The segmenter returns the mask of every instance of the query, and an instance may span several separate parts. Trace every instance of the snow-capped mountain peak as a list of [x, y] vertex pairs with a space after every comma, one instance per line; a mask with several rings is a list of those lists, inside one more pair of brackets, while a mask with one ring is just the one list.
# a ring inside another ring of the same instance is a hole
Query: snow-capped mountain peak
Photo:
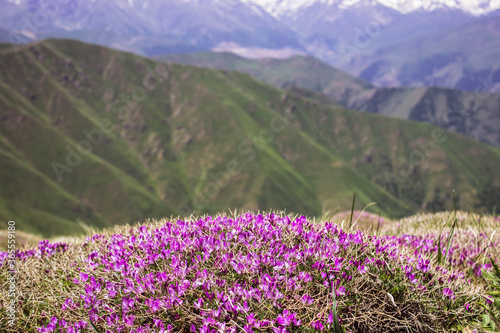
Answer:
[[[411, 12], [421, 10], [428, 11], [432, 11], [439, 8], [448, 8], [461, 10], [477, 16], [485, 14], [500, 8], [500, 0], [416, 0], [412, 1], [402, 0], [208, 0], [217, 3], [233, 5], [239, 3], [243, 3], [250, 6], [257, 5], [261, 7], [270, 14], [276, 17], [291, 16], [303, 9], [319, 3], [344, 9], [355, 6], [364, 5], [374, 5], [379, 4], [405, 14]], [[28, 1], [26, 0], [6, 0], [4, 1], [18, 5]], [[135, 0], [124, 0], [131, 8], [137, 7]], [[142, 1], [141, 7], [148, 7], [148, 1]], [[197, 2], [201, 0], [179, 0], [186, 2]], [[92, 3], [100, 0], [91, 0]]]
[[341, 8], [347, 8], [358, 5], [364, 4], [373, 5], [380, 4], [402, 13], [407, 13], [420, 10], [431, 11], [440, 8], [458, 9], [477, 16], [488, 13], [492, 11], [500, 8], [500, 0], [419, 0], [415, 1], [399, 0], [244, 0], [244, 1], [258, 4], [271, 14], [275, 16], [290, 16], [299, 11], [318, 3]]

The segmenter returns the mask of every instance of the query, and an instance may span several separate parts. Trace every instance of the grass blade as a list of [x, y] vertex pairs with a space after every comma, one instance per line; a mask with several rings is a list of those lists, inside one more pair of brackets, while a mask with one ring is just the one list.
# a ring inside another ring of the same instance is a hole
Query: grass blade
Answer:
[[356, 195], [354, 192], [352, 207], [351, 210], [350, 221], [349, 226], [349, 230], [350, 230], [352, 225], [353, 215], [355, 205], [355, 201]]
[[441, 243], [441, 234], [442, 234], [441, 232], [438, 238], [438, 243], [437, 260], [437, 264], [440, 265], [441, 265], [442, 258]]
[[341, 327], [339, 322], [338, 319], [336, 308], [337, 308], [337, 304], [335, 290], [333, 290], [333, 302], [332, 311], [333, 319], [333, 332], [336, 333], [343, 333], [342, 327]]
[[454, 214], [455, 220], [456, 218], [456, 194], [454, 188], [453, 190], [453, 205], [452, 210]]
[[452, 239], [454, 232], [455, 227], [458, 220], [455, 218], [448, 240], [448, 243], [447, 248], [445, 254], [445, 259], [447, 259], [449, 252], [449, 251], [451, 244]]
[[490, 258], [491, 263], [493, 267], [493, 268], [498, 280], [500, 280], [500, 269], [496, 263], [493, 259], [494, 258]]
[[95, 326], [91, 321], [89, 321], [92, 327], [96, 333], [100, 333]]
[[376, 234], [378, 237], [380, 226], [380, 220], [381, 210], [379, 210], [377, 225], [377, 229]]

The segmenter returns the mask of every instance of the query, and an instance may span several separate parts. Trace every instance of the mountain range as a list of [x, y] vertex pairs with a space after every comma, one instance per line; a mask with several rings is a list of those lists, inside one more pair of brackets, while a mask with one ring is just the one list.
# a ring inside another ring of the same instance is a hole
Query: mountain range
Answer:
[[[302, 48], [294, 32], [257, 6], [239, 1], [213, 1], [209, 0], [197, 1], [173, 0], [163, 1], [123, 0], [72, 1], [60, 5], [56, 2], [54, 8], [44, 9], [46, 1], [30, 0], [18, 0], [14, 3], [7, 0], [0, 0], [0, 9], [3, 13], [0, 28], [23, 34], [29, 40], [53, 37], [78, 39], [146, 55], [184, 51], [205, 50], [227, 45], [239, 45], [269, 49], [293, 48], [298, 50]], [[46, 19], [37, 24], [41, 17]]]
[[412, 39], [354, 56], [347, 62], [337, 64], [342, 68], [353, 74], [380, 86], [429, 86], [448, 87], [463, 90], [482, 92], [500, 92], [500, 65], [498, 61], [500, 53], [500, 15], [479, 18], [467, 23], [417, 38]]
[[2, 39], [19, 44], [51, 37], [76, 39], [148, 56], [205, 51], [226, 51], [253, 58], [267, 57], [284, 58], [296, 55], [312, 55], [331, 65], [379, 86], [436, 86], [474, 91], [500, 92], [498, 77], [500, 49], [499, 1], [425, 1], [413, 2], [394, 0], [305, 0], [301, 1], [281, 0], [119, 0], [71, 1], [63, 3], [37, 0], [0, 0]]
[[313, 6], [319, 5], [334, 6], [344, 9], [353, 7], [358, 8], [362, 6], [375, 6], [380, 5], [405, 14], [417, 11], [425, 11], [430, 12], [437, 9], [460, 10], [475, 15], [487, 14], [500, 8], [500, 1], [496, 0], [482, 0], [476, 1], [472, 0], [456, 0], [452, 1], [442, 0], [428, 0], [416, 1], [394, 0], [245, 0], [248, 2], [252, 2], [260, 5], [273, 15], [279, 17], [296, 17], [301, 12]]
[[410, 88], [379, 88], [368, 82], [336, 69], [313, 57], [298, 56], [287, 59], [247, 59], [230, 53], [206, 52], [156, 57], [156, 59], [197, 66], [245, 72], [259, 80], [269, 83], [278, 88], [301, 88], [326, 96], [347, 108], [377, 114], [430, 123], [440, 127], [460, 133], [493, 146], [500, 147], [500, 128], [496, 125], [500, 123], [500, 94], [471, 92], [432, 87]]
[[173, 214], [211, 213], [232, 208], [257, 210], [280, 209], [316, 216], [335, 211], [350, 209], [354, 192], [358, 208], [377, 201], [369, 210], [390, 217], [403, 216], [419, 210], [436, 211], [452, 207], [452, 189], [456, 190], [458, 207], [477, 206], [482, 193], [500, 184], [500, 150], [463, 136], [440, 129], [432, 125], [348, 110], [321, 96], [301, 91], [280, 90], [242, 73], [160, 62], [94, 45], [68, 40], [49, 40], [12, 49], [4, 46], [0, 52], [0, 219], [18, 221], [16, 226], [21, 230], [49, 235], [81, 232], [83, 223], [98, 228]]

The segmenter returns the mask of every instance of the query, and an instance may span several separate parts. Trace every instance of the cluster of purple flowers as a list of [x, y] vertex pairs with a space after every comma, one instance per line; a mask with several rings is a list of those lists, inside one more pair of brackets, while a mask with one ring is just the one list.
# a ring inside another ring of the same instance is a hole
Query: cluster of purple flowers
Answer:
[[71, 333], [75, 333], [80, 332], [84, 329], [88, 327], [88, 323], [85, 321], [80, 321], [72, 325], [68, 324], [68, 322], [64, 319], [59, 319], [55, 317], [52, 317], [47, 325], [37, 329], [41, 333], [45, 333], [52, 332], [56, 331], [56, 327], [60, 328], [59, 332], [63, 332], [64, 328], [64, 332]]
[[[49, 257], [57, 253], [65, 252], [68, 248], [68, 245], [64, 243], [51, 243], [47, 240], [39, 241], [38, 248], [25, 251], [16, 250], [15, 255], [16, 255], [16, 259], [23, 260], [30, 257], [43, 258]], [[0, 267], [3, 266], [4, 262], [7, 258], [9, 254], [8, 252], [0, 252]]]
[[[499, 239], [492, 243], [485, 233], [474, 234], [470, 231], [458, 230], [452, 237], [449, 249], [447, 248], [449, 236], [446, 232], [439, 239], [439, 235], [430, 234], [425, 236], [402, 235], [398, 236], [386, 236], [382, 238], [387, 241], [396, 244], [414, 249], [416, 258], [423, 255], [427, 257], [437, 253], [440, 247], [444, 262], [458, 269], [468, 268], [477, 276], [481, 276], [483, 271], [489, 271], [493, 268], [489, 260], [491, 255], [489, 249], [496, 249], [500, 243]], [[463, 271], [455, 273], [463, 276]], [[477, 260], [484, 258], [488, 260]]]
[[[358, 277], [368, 281], [374, 276], [401, 273], [407, 284], [423, 289], [430, 279], [440, 286], [443, 298], [453, 300], [457, 291], [447, 282], [466, 277], [462, 274], [443, 270], [439, 282], [432, 278], [428, 248], [435, 248], [432, 240], [407, 236], [370, 236], [361, 231], [347, 233], [331, 223], [316, 224], [303, 217], [293, 219], [288, 216], [248, 214], [234, 218], [224, 217], [207, 217], [194, 221], [169, 221], [157, 228], [143, 226], [130, 229], [127, 234], [89, 236], [83, 246], [89, 249], [83, 265], [74, 268], [66, 278], [71, 286], [73, 298], [66, 298], [57, 314], [38, 328], [39, 332], [76, 333], [94, 327], [101, 332], [161, 333], [188, 330], [192, 332], [256, 332], [262, 330], [281, 332], [312, 330], [323, 331], [332, 326], [335, 318], [331, 310], [335, 298], [342, 305], [350, 297], [349, 284]], [[36, 257], [53, 254], [68, 247], [60, 244], [40, 243], [39, 249], [29, 255]], [[414, 257], [403, 254], [400, 248], [409, 246], [416, 248]], [[348, 305], [336, 311], [340, 316], [350, 309]], [[62, 318], [79, 318], [71, 323]]]

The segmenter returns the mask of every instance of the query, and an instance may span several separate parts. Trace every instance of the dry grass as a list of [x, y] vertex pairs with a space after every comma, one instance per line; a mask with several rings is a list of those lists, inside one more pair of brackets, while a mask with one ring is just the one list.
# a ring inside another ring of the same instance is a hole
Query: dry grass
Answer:
[[[461, 249], [480, 248], [475, 260], [483, 266], [489, 257], [498, 259], [497, 250], [499, 221], [491, 217], [483, 217], [476, 223], [480, 216], [457, 212], [458, 223], [453, 230], [454, 237], [450, 247], [454, 250], [448, 261], [438, 264], [435, 251], [424, 251], [411, 243], [391, 242], [391, 235], [411, 235], [436, 242], [441, 231], [444, 241], [452, 231], [449, 213], [418, 215], [382, 225], [378, 231], [380, 237], [376, 238], [372, 218], [356, 224], [346, 237], [351, 241], [332, 256], [343, 259], [343, 268], [328, 273], [327, 244], [333, 245], [342, 235], [329, 224], [304, 223], [304, 228], [321, 238], [313, 241], [284, 223], [285, 216], [260, 227], [272, 226], [282, 232], [275, 238], [284, 250], [280, 252], [276, 242], [263, 243], [258, 246], [252, 243], [230, 242], [225, 250], [215, 250], [208, 261], [195, 260], [204, 252], [194, 245], [187, 245], [174, 253], [188, 267], [196, 267], [184, 277], [192, 283], [198, 278], [196, 274], [206, 269], [211, 279], [224, 279], [225, 286], [210, 285], [208, 289], [190, 288], [180, 298], [184, 303], [152, 313], [145, 304], [149, 298], [168, 294], [168, 285], [179, 285], [180, 281], [171, 280], [162, 284], [156, 277], [157, 291], [136, 294], [135, 329], [141, 326], [154, 326], [152, 318], [160, 318], [164, 323], [173, 325], [173, 331], [189, 332], [192, 324], [202, 328], [204, 313], [193, 305], [200, 297], [205, 300], [205, 312], [221, 307], [226, 303], [210, 300], [207, 293], [229, 292], [241, 288], [259, 287], [265, 274], [277, 279], [277, 288], [285, 297], [277, 299], [248, 299], [248, 309], [229, 312], [223, 322], [241, 332], [248, 322], [247, 315], [251, 312], [261, 319], [274, 319], [282, 314], [283, 309], [293, 311], [302, 323], [300, 327], [289, 326], [287, 330], [293, 332], [314, 331], [313, 323], [319, 320], [328, 328], [327, 319], [333, 304], [332, 290], [327, 282], [338, 281], [348, 292], [337, 296], [339, 317], [344, 330], [355, 332], [425, 332], [470, 331], [474, 328], [481, 329], [479, 323], [485, 311], [480, 305], [487, 299], [488, 283], [468, 265], [454, 262], [462, 254]], [[50, 317], [64, 318], [68, 322], [89, 321], [89, 308], [84, 308], [81, 295], [85, 295], [84, 286], [72, 282], [83, 270], [102, 283], [102, 290], [96, 294], [103, 302], [99, 307], [100, 314], [104, 318], [106, 306], [121, 315], [123, 291], [115, 298], [107, 297], [105, 283], [125, 284], [120, 273], [106, 270], [102, 263], [94, 269], [89, 268], [89, 257], [94, 251], [107, 258], [112, 243], [117, 245], [117, 239], [143, 238], [161, 245], [159, 232], [169, 221], [172, 228], [183, 230], [184, 241], [219, 235], [222, 240], [221, 232], [214, 229], [225, 217], [219, 216], [209, 223], [190, 221], [184, 229], [179, 222], [163, 220], [147, 222], [147, 232], [140, 225], [115, 227], [90, 240], [85, 238], [73, 239], [66, 251], [39, 258], [33, 257], [17, 261], [18, 278], [16, 282], [18, 296], [16, 325], [8, 326], [5, 307], [10, 300], [8, 293], [8, 265], [4, 264], [0, 269], [0, 332], [37, 332], [37, 328], [47, 324]], [[286, 262], [284, 254], [291, 249], [312, 250], [311, 254], [290, 261], [296, 264], [296, 271], [276, 268], [263, 263], [258, 270], [239, 273], [216, 258], [231, 252], [235, 257], [255, 254], [274, 253], [274, 258]], [[175, 277], [175, 269], [171, 259], [159, 259], [140, 270], [140, 277], [163, 272]], [[413, 283], [405, 272], [405, 267], [415, 265], [417, 259], [430, 260], [427, 271], [417, 272], [418, 283]], [[149, 254], [137, 242], [131, 245], [130, 265], [140, 264], [141, 260], [147, 260]], [[296, 277], [299, 271], [308, 272], [312, 278], [312, 282], [304, 282], [301, 289], [295, 290], [284, 282]], [[82, 332], [106, 332], [113, 329], [103, 318]], [[242, 222], [236, 236], [255, 232], [255, 224]], [[82, 305], [77, 309], [63, 310], [61, 306], [69, 298]], [[345, 228], [349, 220], [338, 216], [334, 220]], [[309, 294], [315, 301], [307, 305], [300, 299]], [[221, 225], [222, 231], [228, 233], [235, 229], [228, 224]], [[453, 299], [442, 294], [445, 287], [453, 291]], [[173, 245], [176, 233], [164, 237]], [[454, 271], [464, 273], [464, 278], [453, 278]], [[243, 304], [244, 297], [234, 296], [233, 301]], [[367, 266], [366, 274], [359, 269], [363, 263]], [[268, 327], [253, 331], [271, 331]], [[314, 267], [320, 261], [327, 265]]]
[[[35, 247], [43, 239], [39, 236], [21, 231], [16, 231], [16, 246], [18, 249], [31, 248]], [[8, 230], [0, 230], [0, 251], [7, 251]]]

